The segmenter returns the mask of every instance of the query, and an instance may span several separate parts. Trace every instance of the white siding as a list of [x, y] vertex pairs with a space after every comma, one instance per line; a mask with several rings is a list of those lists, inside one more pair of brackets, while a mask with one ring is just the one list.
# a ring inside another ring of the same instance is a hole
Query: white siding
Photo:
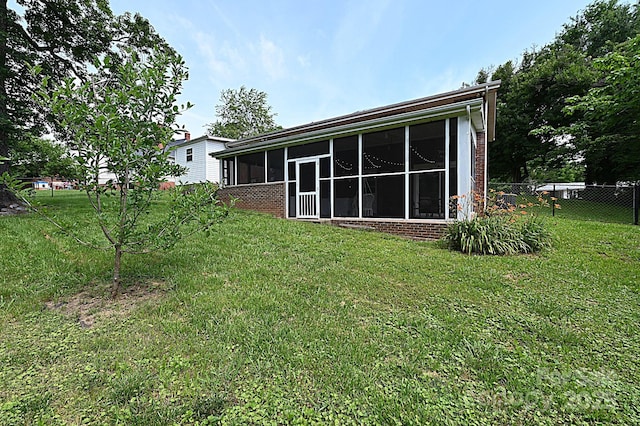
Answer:
[[458, 213], [458, 218], [462, 219], [466, 213], [471, 212], [471, 206], [466, 205], [466, 201], [473, 199], [472, 189], [471, 166], [471, 149], [472, 133], [474, 131], [468, 118], [461, 115], [458, 119], [458, 144], [457, 161], [458, 183], [457, 194], [463, 195], [467, 198], [458, 200], [464, 209]]
[[[219, 141], [214, 141], [206, 139], [183, 144], [177, 147], [175, 154], [176, 164], [183, 166], [187, 168], [187, 172], [178, 178], [178, 181], [185, 184], [197, 183], [206, 181], [213, 182], [219, 182], [220, 171], [219, 170], [219, 161], [209, 155], [212, 152], [216, 152], [224, 149], [224, 143]], [[192, 149], [192, 161], [186, 162], [187, 149]]]
[[[220, 182], [220, 160], [210, 155], [207, 155], [206, 177], [207, 181], [218, 183]], [[215, 141], [207, 141], [207, 152], [208, 154], [220, 151], [225, 149], [224, 143]]]

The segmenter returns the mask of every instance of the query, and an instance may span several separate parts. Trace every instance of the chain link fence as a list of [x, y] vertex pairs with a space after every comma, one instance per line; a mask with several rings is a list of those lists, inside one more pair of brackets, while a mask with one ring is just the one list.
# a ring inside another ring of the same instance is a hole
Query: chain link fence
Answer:
[[505, 201], [516, 206], [536, 200], [539, 195], [548, 202], [548, 206], [539, 208], [539, 214], [573, 219], [632, 224], [638, 225], [638, 215], [640, 203], [640, 185], [627, 184], [623, 185], [591, 185], [583, 183], [575, 182], [573, 183], [490, 183], [489, 188]]

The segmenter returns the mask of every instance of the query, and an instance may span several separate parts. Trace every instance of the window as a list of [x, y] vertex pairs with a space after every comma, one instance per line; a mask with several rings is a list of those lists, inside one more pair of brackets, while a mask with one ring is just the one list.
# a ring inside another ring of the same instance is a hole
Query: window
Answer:
[[353, 176], [359, 174], [358, 151], [358, 135], [334, 139], [333, 147], [334, 167], [334, 176], [340, 177], [343, 176]]
[[288, 148], [288, 159], [301, 158], [305, 157], [316, 156], [325, 154], [329, 154], [329, 141], [322, 141], [303, 145], [293, 146]]
[[275, 150], [267, 151], [267, 171], [268, 169], [267, 178], [267, 182], [276, 182], [284, 180], [284, 149], [277, 149]]
[[265, 183], [265, 169], [264, 165], [265, 159], [265, 152], [257, 152], [259, 153], [247, 154], [237, 157], [237, 176], [238, 184], [259, 183]]
[[193, 149], [191, 148], [187, 148], [186, 151], [186, 160], [187, 162], [191, 162], [193, 159]]
[[405, 174], [400, 175], [380, 176], [363, 178], [362, 199], [362, 216], [367, 217], [390, 218], [404, 218]]
[[223, 166], [222, 174], [222, 178], [223, 184], [228, 185], [235, 185], [235, 177], [234, 158], [226, 158], [222, 160], [222, 168]]
[[363, 174], [376, 174], [394, 172], [403, 172], [405, 164], [405, 144], [404, 127], [402, 127], [363, 135], [363, 147], [362, 162]]
[[409, 131], [410, 167], [411, 171], [445, 169], [445, 120], [410, 126]]

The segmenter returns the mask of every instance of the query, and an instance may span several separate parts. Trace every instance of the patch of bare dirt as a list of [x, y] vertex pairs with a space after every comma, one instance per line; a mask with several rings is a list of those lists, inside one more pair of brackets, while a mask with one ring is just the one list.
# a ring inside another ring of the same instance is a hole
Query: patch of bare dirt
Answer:
[[47, 309], [58, 311], [68, 316], [77, 318], [79, 325], [83, 328], [92, 328], [98, 321], [114, 318], [125, 318], [139, 306], [151, 301], [159, 300], [166, 293], [166, 287], [164, 283], [155, 281], [133, 285], [123, 289], [114, 300], [110, 295], [110, 289], [106, 287], [102, 289], [95, 288], [83, 291], [68, 298], [45, 303]]

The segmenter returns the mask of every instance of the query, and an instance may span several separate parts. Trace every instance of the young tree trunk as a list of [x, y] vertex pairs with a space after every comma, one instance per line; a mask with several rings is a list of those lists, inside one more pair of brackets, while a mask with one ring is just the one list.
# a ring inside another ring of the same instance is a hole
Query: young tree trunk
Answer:
[[114, 269], [113, 272], [113, 281], [111, 291], [111, 296], [114, 300], [116, 298], [120, 290], [120, 269], [121, 263], [122, 249], [120, 245], [116, 245], [115, 248]]

